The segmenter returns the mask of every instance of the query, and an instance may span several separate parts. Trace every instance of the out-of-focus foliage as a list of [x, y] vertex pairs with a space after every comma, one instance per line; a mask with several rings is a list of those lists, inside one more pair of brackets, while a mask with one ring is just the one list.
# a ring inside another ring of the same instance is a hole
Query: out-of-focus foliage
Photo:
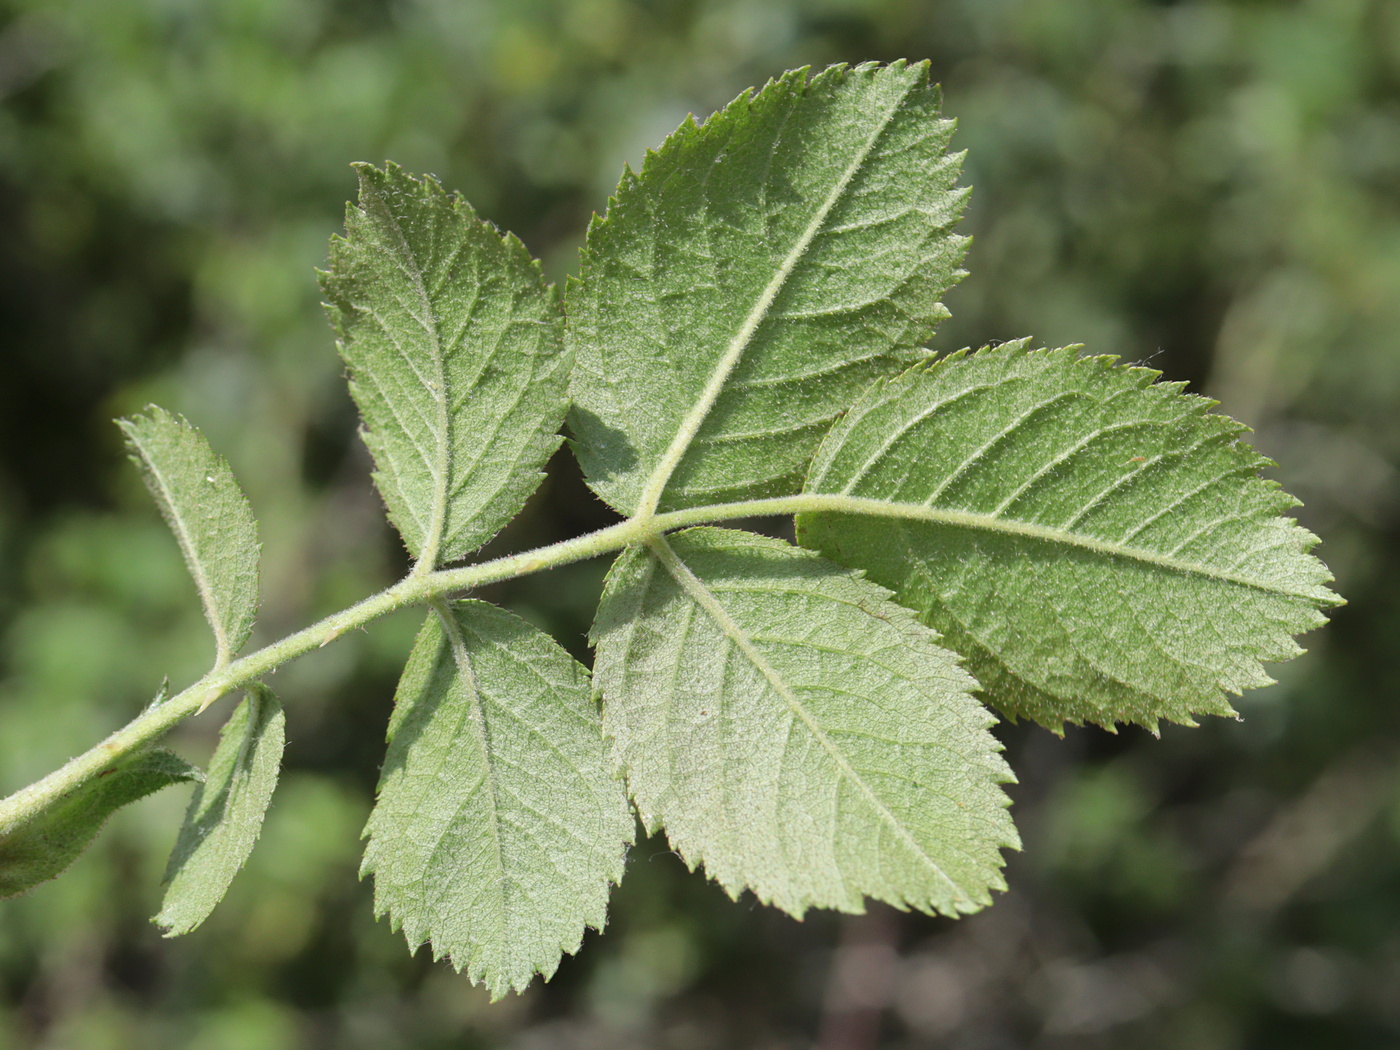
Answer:
[[[355, 188], [350, 161], [391, 159], [436, 174], [563, 276], [624, 159], [634, 164], [691, 110], [702, 115], [781, 69], [842, 60], [929, 58], [968, 157], [970, 277], [950, 293], [938, 349], [1022, 336], [1150, 361], [1254, 426], [1350, 603], [1274, 687], [1242, 698], [1243, 719], [1147, 733], [1003, 727], [1026, 849], [1007, 870], [1012, 889], [985, 913], [957, 922], [874, 912], [863, 920], [814, 916], [801, 926], [767, 909], [735, 907], [654, 841], [634, 848], [608, 931], [546, 985], [498, 1005], [376, 924], [355, 867], [394, 684], [418, 617], [391, 619], [279, 672], [275, 686], [287, 704], [288, 764], [257, 849], [221, 908], [193, 936], [165, 942], [148, 920], [185, 799], [170, 789], [119, 815], [69, 874], [0, 909], [0, 1047], [777, 1047], [1243, 1047], [1392, 1046], [1400, 1036], [1400, 635], [1397, 497], [1400, 417], [1400, 7], [1386, 0], [1150, 3], [1145, 0], [322, 0], [0, 0], [0, 360], [0, 791], [19, 787], [131, 717], [169, 674], [177, 686], [203, 671], [208, 642], [177, 551], [149, 507], [109, 420], [155, 399], [193, 419], [243, 480], [263, 527], [265, 585], [256, 645], [375, 589], [406, 568], [401, 546], [384, 528], [312, 273]], [[493, 592], [579, 654], [603, 566], [583, 565]], [[493, 550], [551, 540], [608, 520], [579, 481], [553, 478]], [[204, 765], [221, 717], [212, 710], [170, 743]]]

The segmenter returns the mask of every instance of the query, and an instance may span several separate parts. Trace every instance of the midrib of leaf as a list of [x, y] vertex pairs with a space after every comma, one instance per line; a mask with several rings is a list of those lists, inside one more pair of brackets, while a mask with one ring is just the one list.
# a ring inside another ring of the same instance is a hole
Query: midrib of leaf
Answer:
[[489, 732], [481, 706], [481, 695], [460, 626], [442, 599], [435, 599], [429, 603], [439, 619], [457, 668], [470, 692], [469, 711], [477, 733], [485, 780], [490, 795], [491, 809], [490, 827], [494, 849], [495, 866], [500, 876], [497, 886], [502, 892], [507, 877], [500, 835], [500, 802], [494, 767], [491, 760]]
[[188, 563], [209, 622], [215, 637], [216, 647], [215, 669], [219, 669], [228, 663], [232, 654], [225, 630], [224, 619], [216, 602], [213, 586], [206, 573], [204, 565], [194, 545], [189, 528], [172, 495], [165, 477], [151, 457], [143, 453], [150, 476], [155, 479], [160, 489], [161, 502], [168, 511], [168, 516]]
[[947, 884], [958, 898], [965, 898], [964, 891], [919, 845], [898, 820], [878, 798], [814, 720], [791, 688], [757, 648], [743, 628], [733, 620], [718, 599], [676, 554], [664, 537], [658, 536], [647, 545], [686, 594], [707, 613], [724, 635], [729, 638], [763, 676], [810, 732], [848, 780], [858, 789], [871, 807], [894, 831], [896, 835], [936, 876]]
[[[830, 495], [825, 497], [814, 493], [798, 499], [783, 501], [795, 504], [796, 513], [850, 513], [899, 518], [1002, 534], [1019, 538], [1032, 539], [1076, 548], [1109, 557], [1131, 560], [1179, 573], [1199, 576], [1287, 597], [1314, 599], [1315, 595], [1279, 586], [1269, 581], [1246, 577], [1210, 566], [1135, 547], [1082, 535], [1059, 528], [992, 516], [988, 514], [930, 507], [868, 498]], [[814, 503], [801, 506], [801, 500], [815, 497]]]
[[654, 514], [667, 484], [685, 455], [731, 375], [791, 273], [862, 166], [911, 89], [907, 88], [893, 104], [868, 138], [788, 253], [772, 278], [762, 292], [716, 366], [698, 400], [687, 413], [669, 446], [644, 487], [635, 517], [646, 518]]
[[[445, 527], [450, 449], [449, 433], [450, 417], [444, 359], [437, 322], [418, 261], [397, 220], [377, 189], [366, 185], [365, 194], [373, 206], [380, 225], [397, 243], [399, 251], [395, 258], [417, 293], [419, 310], [410, 312], [418, 321], [428, 337], [434, 381], [428, 384], [437, 417], [434, 463], [434, 493], [429, 522], [420, 556], [414, 568], [416, 574], [436, 568], [437, 554]], [[412, 362], [401, 347], [399, 352], [412, 367]]]

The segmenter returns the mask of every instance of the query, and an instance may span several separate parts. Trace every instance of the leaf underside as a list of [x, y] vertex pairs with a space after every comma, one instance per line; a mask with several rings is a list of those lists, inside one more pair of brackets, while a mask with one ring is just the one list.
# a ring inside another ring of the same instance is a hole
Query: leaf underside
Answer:
[[376, 469], [375, 479], [392, 520], [411, 554], [431, 567], [461, 558], [494, 536], [519, 510], [540, 482], [542, 466], [561, 441], [557, 432], [566, 409], [567, 357], [561, 352], [562, 318], [538, 265], [515, 236], [500, 234], [459, 197], [447, 194], [432, 178], [417, 180], [392, 163], [382, 170], [359, 164], [360, 204], [347, 209], [346, 236], [333, 238], [322, 285]]
[[260, 684], [252, 686], [223, 729], [204, 781], [195, 791], [164, 875], [168, 885], [161, 910], [154, 921], [166, 929], [168, 937], [187, 933], [199, 926], [224, 896], [232, 880], [251, 853], [276, 785], [285, 741], [285, 716], [272, 690]]
[[257, 610], [259, 543], [252, 509], [225, 460], [213, 451], [201, 433], [183, 419], [155, 406], [149, 406], [145, 414], [117, 421], [127, 439], [133, 461], [140, 467], [145, 481], [175, 535], [198, 590], [208, 622], [214, 632], [218, 659], [226, 660], [233, 657], [251, 634]]
[[1245, 426], [1208, 410], [1215, 402], [1182, 393], [1181, 383], [1154, 383], [1157, 371], [1116, 365], [1111, 357], [1079, 358], [1074, 349], [1030, 351], [1022, 341], [953, 356], [874, 386], [829, 433], [811, 468], [806, 490], [888, 503], [889, 515], [807, 514], [798, 518], [799, 542], [842, 564], [865, 570], [940, 632], [981, 683], [986, 700], [1012, 717], [1028, 717], [1060, 732], [1063, 722], [1136, 723], [1155, 729], [1160, 719], [1194, 725], [1194, 714], [1234, 714], [1226, 695], [1270, 683], [1259, 661], [1288, 659], [1301, 651], [1292, 638], [1325, 622], [1319, 609], [1337, 603], [1326, 567], [1308, 552], [1317, 540], [1282, 513], [1297, 502], [1258, 472], [1271, 463], [1238, 440]]
[[113, 812], [164, 787], [201, 778], [199, 771], [169, 751], [155, 750], [132, 757], [92, 779], [22, 825], [0, 837], [0, 898], [16, 895], [60, 874], [83, 852]]
[[585, 928], [604, 926], [609, 885], [620, 880], [633, 824], [622, 787], [605, 758], [598, 716], [585, 670], [547, 636], [511, 614], [481, 601], [443, 603], [422, 629], [399, 684], [378, 800], [365, 832], [369, 839], [361, 874], [374, 874], [376, 911], [387, 914], [414, 947], [430, 940], [435, 957], [445, 957], [496, 996], [523, 989], [537, 972], [550, 977], [564, 953], [577, 951]]
[[[967, 200], [926, 63], [792, 71], [699, 124], [689, 120], [622, 182], [604, 218], [594, 218], [563, 316], [529, 253], [431, 180], [360, 165], [360, 202], [333, 243], [323, 284], [389, 515], [422, 570], [465, 556], [497, 533], [536, 487], [569, 399], [573, 445], [593, 491], [627, 516], [803, 491], [849, 498], [850, 512], [800, 515], [797, 546], [731, 529], [696, 528], [624, 551], [611, 570], [594, 626], [595, 680], [542, 632], [485, 602], [436, 600], [401, 678], [361, 874], [374, 876], [376, 912], [499, 996], [552, 973], [590, 927], [601, 928], [633, 831], [627, 791], [644, 823], [736, 896], [745, 890], [799, 917], [811, 906], [861, 911], [867, 897], [950, 916], [976, 911], [1002, 887], [1002, 850], [1020, 847], [1002, 785], [1013, 780], [977, 691], [999, 710], [1061, 730], [1065, 721], [1144, 724], [1231, 712], [1228, 695], [1269, 681], [1259, 661], [1289, 658], [1334, 598], [1309, 534], [1283, 515], [1294, 501], [1258, 472], [1268, 462], [1238, 441], [1243, 428], [1148, 370], [1013, 343], [935, 361], [924, 347], [947, 312], [939, 300], [958, 279], [966, 240], [951, 233]], [[228, 731], [186, 830], [237, 765], [224, 746], [254, 740], [251, 714]], [[207, 881], [220, 895], [253, 842], [264, 796], [246, 837]]]
[[810, 906], [862, 911], [864, 896], [955, 916], [988, 904], [992, 888], [1003, 888], [1000, 849], [1019, 846], [1000, 785], [1013, 779], [988, 728], [994, 718], [969, 694], [977, 685], [910, 612], [891, 602], [887, 591], [838, 566], [779, 541], [734, 530], [693, 529], [623, 554], [610, 573], [595, 629], [596, 685], [604, 699], [604, 723], [644, 824], [665, 827], [671, 842], [692, 867], [702, 865], [734, 897], [744, 889], [798, 917]]
[[627, 171], [605, 215], [590, 226], [579, 279], [569, 282], [567, 344], [576, 354], [570, 427], [589, 485], [612, 506], [629, 515], [650, 499], [663, 510], [740, 498], [795, 493], [824, 428], [877, 376], [927, 355], [923, 347], [946, 312], [939, 299], [959, 278], [965, 239], [949, 233], [963, 210], [967, 192], [954, 187], [962, 156], [945, 153], [954, 124], [939, 118], [939, 90], [928, 83], [928, 64], [834, 66], [809, 80], [805, 70], [788, 73], [755, 95], [744, 94], [700, 126], [688, 121], [647, 157], [640, 175]]

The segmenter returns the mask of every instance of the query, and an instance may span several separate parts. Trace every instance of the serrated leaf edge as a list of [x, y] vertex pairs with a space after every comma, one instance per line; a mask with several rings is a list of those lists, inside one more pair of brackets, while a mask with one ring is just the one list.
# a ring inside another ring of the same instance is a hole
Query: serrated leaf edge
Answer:
[[[1129, 560], [1180, 573], [1208, 578], [1282, 596], [1301, 598], [1327, 605], [1341, 605], [1342, 599], [1322, 584], [1332, 581], [1330, 573], [1323, 575], [1316, 586], [1299, 591], [1187, 560], [1067, 531], [1064, 527], [1051, 527], [981, 513], [849, 496], [859, 476], [839, 493], [823, 493], [819, 486], [827, 447], [838, 445], [865, 405], [877, 403], [886, 387], [937, 371], [967, 357], [972, 352], [965, 349], [935, 360], [920, 363], [894, 376], [871, 385], [842, 420], [827, 435], [812, 462], [805, 491], [811, 494], [844, 496], [852, 513], [905, 519], [1003, 534], [1083, 550], [1112, 558]], [[1218, 402], [1202, 396], [1182, 393], [1184, 382], [1154, 383], [1160, 372], [1139, 366], [1119, 366], [1115, 355], [1078, 356], [1078, 345], [1052, 349], [1029, 350], [1025, 339], [984, 348], [978, 353], [1003, 351], [1018, 355], [1074, 356], [1076, 364], [1085, 368], [1116, 369], [1131, 376], [1140, 388], [1152, 388], [1188, 400], [1192, 417], [1206, 416]], [[1298, 504], [1277, 482], [1258, 477], [1257, 471], [1275, 464], [1253, 450], [1235, 471], [1276, 493], [1276, 513]], [[1304, 554], [1319, 542], [1315, 535], [1289, 519], [1296, 549]], [[1219, 439], [1235, 439], [1250, 428], [1226, 416], [1218, 415]], [[891, 447], [909, 426], [887, 440], [883, 448]], [[796, 528], [801, 536], [801, 514]], [[941, 403], [925, 415], [944, 407]]]
[[[517, 255], [538, 279], [541, 292], [562, 320], [562, 300], [555, 286], [544, 279], [542, 262], [534, 257], [520, 238], [483, 218], [460, 193], [447, 191], [433, 175], [414, 175], [393, 161], [386, 161], [382, 169], [366, 161], [351, 164], [359, 179], [359, 201], [347, 204], [347, 217], [356, 213], [396, 239], [399, 249], [394, 257], [418, 291], [420, 311], [432, 324], [420, 324], [429, 331], [434, 379], [428, 386], [437, 415], [435, 461], [433, 472], [434, 497], [420, 548], [414, 552], [400, 526], [399, 533], [415, 558], [414, 573], [422, 574], [438, 567], [448, 515], [452, 422], [445, 371], [447, 355], [442, 346], [437, 317], [423, 280], [423, 273], [401, 227], [375, 184], [399, 177], [415, 185], [425, 197], [446, 205], [467, 223], [481, 226], [498, 240], [506, 252]], [[344, 359], [348, 340], [345, 311], [333, 304], [325, 304]], [[556, 438], [542, 460], [563, 440], [556, 435], [570, 403], [565, 392], [559, 398], [553, 426]], [[332, 235], [332, 262], [336, 249], [354, 251], [356, 246], [348, 235]], [[563, 369], [566, 381], [571, 359], [569, 352], [559, 346], [554, 367]], [[336, 274], [330, 268], [316, 273], [328, 295]], [[467, 550], [452, 553], [450, 558], [463, 557], [489, 540], [489, 536]], [[375, 478], [383, 496], [382, 473], [376, 468]], [[544, 473], [535, 469], [535, 477], [543, 479]], [[372, 215], [369, 205], [379, 205]]]
[[729, 615], [722, 604], [676, 553], [664, 537], [657, 537], [648, 544], [649, 550], [673, 578], [684, 593], [703, 610], [754, 666], [819, 743], [841, 772], [859, 791], [873, 811], [881, 817], [910, 852], [924, 863], [934, 875], [952, 890], [954, 907], [960, 914], [978, 910], [979, 903], [922, 848], [852, 767], [841, 750], [834, 745], [784, 679], [758, 649], [747, 633]]
[[[740, 328], [731, 339], [696, 402], [688, 411], [671, 443], [642, 489], [636, 516], [647, 517], [654, 513], [668, 483], [693, 441], [790, 275], [822, 228], [828, 216], [865, 163], [876, 143], [886, 130], [904, 101], [919, 84], [912, 80], [902, 95], [892, 103], [815, 213], [751, 308]], [[780, 82], [795, 81], [809, 90], [826, 79], [843, 79], [848, 71], [846, 65], [831, 66], [806, 84], [806, 68], [785, 76]], [[876, 63], [866, 63], [854, 68], [853, 73], [866, 73], [879, 68]], [[905, 63], [899, 62], [886, 68], [902, 72]], [[745, 105], [751, 96], [746, 94], [740, 98]]]
[[[260, 808], [248, 851], [240, 861], [215, 902], [194, 920], [178, 925], [169, 915], [171, 904], [168, 890], [160, 911], [151, 920], [164, 928], [163, 936], [170, 938], [191, 932], [203, 923], [222, 898], [232, 880], [245, 863], [261, 832], [265, 815], [278, 781], [285, 740], [285, 720], [280, 703], [270, 688], [259, 681], [248, 688], [246, 701], [249, 706], [246, 724], [230, 776], [226, 797], [231, 798], [236, 792], [247, 789], [250, 773], [249, 758], [262, 740], [259, 728], [265, 733], [270, 730], [275, 733], [279, 743], [271, 781], [266, 788], [266, 799]], [[202, 801], [207, 782], [207, 771], [188, 804], [181, 831], [193, 820]], [[173, 849], [161, 881], [169, 887], [181, 869], [176, 867], [176, 853]], [[192, 851], [184, 859], [188, 861], [194, 856]], [[180, 844], [177, 836], [176, 850]], [[224, 742], [221, 732], [220, 745]]]
[[[435, 962], [446, 960], [458, 974], [465, 972], [472, 983], [486, 985], [493, 1003], [509, 992], [524, 993], [537, 975], [548, 982], [558, 970], [564, 957], [578, 954], [587, 929], [601, 931], [606, 927], [608, 890], [622, 880], [624, 861], [620, 858], [615, 867], [603, 875], [604, 898], [596, 914], [581, 921], [576, 937], [557, 941], [557, 956], [538, 965], [522, 980], [506, 978], [483, 962], [458, 958], [451, 950], [438, 948], [432, 923], [415, 924], [415, 931], [411, 934], [407, 922], [387, 900], [382, 900], [376, 885], [374, 908], [375, 918], [387, 918], [391, 930], [402, 935], [413, 950], [427, 945]], [[500, 840], [500, 804], [495, 782], [495, 769], [478, 680], [461, 627], [452, 613], [452, 601], [439, 597], [429, 601], [430, 615], [436, 620], [451, 651], [454, 666], [471, 689], [470, 707], [490, 785], [492, 805], [492, 832], [497, 870], [504, 880], [506, 870]], [[547, 632], [538, 632], [580, 669], [587, 682], [585, 688], [591, 693], [591, 673], [563, 650]], [[378, 874], [371, 853], [367, 848], [359, 869], [360, 879]], [[482, 604], [527, 624], [516, 614], [471, 598], [461, 604]], [[374, 821], [373, 815], [362, 832], [362, 838], [374, 839]], [[633, 833], [629, 833], [622, 843], [624, 852], [633, 842]]]

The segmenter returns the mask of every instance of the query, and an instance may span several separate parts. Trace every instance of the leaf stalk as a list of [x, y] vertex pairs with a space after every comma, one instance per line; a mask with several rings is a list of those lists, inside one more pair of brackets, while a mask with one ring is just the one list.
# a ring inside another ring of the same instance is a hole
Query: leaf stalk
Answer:
[[[959, 511], [900, 504], [835, 494], [811, 493], [712, 505], [656, 514], [648, 511], [589, 534], [490, 561], [425, 573], [417, 570], [386, 589], [255, 652], [216, 667], [180, 693], [148, 709], [100, 743], [43, 778], [0, 801], [0, 835], [4, 835], [127, 756], [150, 746], [176, 724], [298, 657], [326, 645], [347, 632], [407, 606], [427, 604], [442, 597], [650, 542], [676, 528], [743, 518], [827, 512], [917, 519], [923, 522], [1016, 535], [1026, 539], [1063, 544], [1107, 556], [1150, 561], [1163, 565], [1163, 557], [1048, 527]], [[1166, 567], [1185, 572], [1199, 571], [1220, 578], [1220, 571], [1173, 559]], [[1231, 581], [1263, 588], [1264, 583], [1241, 578]]]

